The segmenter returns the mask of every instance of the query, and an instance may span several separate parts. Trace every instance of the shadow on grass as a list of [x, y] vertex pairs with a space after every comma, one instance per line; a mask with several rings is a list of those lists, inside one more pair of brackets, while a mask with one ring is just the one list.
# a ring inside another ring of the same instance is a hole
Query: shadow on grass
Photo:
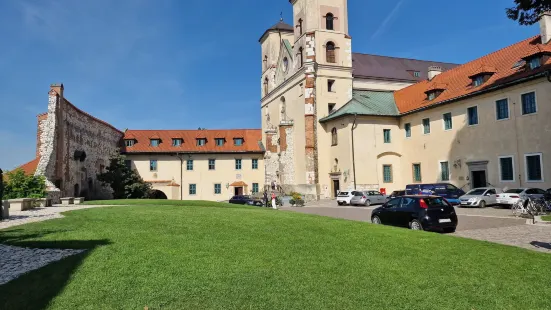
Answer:
[[36, 248], [79, 249], [85, 249], [85, 252], [65, 258], [47, 265], [43, 267], [25, 274], [3, 285], [0, 285], [0, 309], [42, 309], [47, 308], [50, 303], [64, 288], [68, 283], [72, 275], [84, 261], [97, 247], [110, 244], [109, 240], [79, 240], [57, 241], [41, 241], [27, 240], [42, 236], [53, 232], [42, 232], [38, 234], [20, 235], [12, 234], [18, 230], [10, 230], [12, 231], [0, 232], [0, 243], [23, 247]]

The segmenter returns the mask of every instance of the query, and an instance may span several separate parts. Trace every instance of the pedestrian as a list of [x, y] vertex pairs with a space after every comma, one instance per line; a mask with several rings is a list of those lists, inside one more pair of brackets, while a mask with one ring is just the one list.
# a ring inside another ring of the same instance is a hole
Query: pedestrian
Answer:
[[274, 192], [272, 192], [271, 197], [272, 208], [276, 210], [277, 210], [276, 200], [276, 196]]
[[265, 189], [263, 196], [264, 202], [264, 206], [267, 207], [268, 207], [268, 195], [266, 190]]

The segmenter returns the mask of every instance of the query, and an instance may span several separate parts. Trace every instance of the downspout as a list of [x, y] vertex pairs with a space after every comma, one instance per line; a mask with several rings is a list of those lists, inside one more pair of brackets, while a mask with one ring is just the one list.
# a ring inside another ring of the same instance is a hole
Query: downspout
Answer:
[[178, 158], [179, 158], [181, 163], [180, 166], [180, 200], [183, 200], [183, 158], [181, 153], [177, 153]]
[[357, 113], [354, 114], [354, 119], [353, 124], [351, 128], [351, 133], [352, 151], [352, 162], [353, 170], [354, 186], [354, 190], [356, 190], [356, 184], [357, 182], [356, 177], [355, 160], [355, 156], [354, 137], [354, 130], [356, 126], [357, 117]]

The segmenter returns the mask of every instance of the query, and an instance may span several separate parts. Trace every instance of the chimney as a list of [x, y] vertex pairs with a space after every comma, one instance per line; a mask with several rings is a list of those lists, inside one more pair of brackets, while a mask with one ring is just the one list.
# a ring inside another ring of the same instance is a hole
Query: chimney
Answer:
[[64, 87], [62, 83], [53, 83], [55, 84], [51, 84], [50, 89], [55, 91], [59, 96], [63, 98], [63, 93]]
[[551, 11], [548, 11], [541, 14], [539, 22], [540, 28], [540, 32], [541, 36], [542, 44], [547, 44], [551, 39]]
[[428, 71], [428, 79], [431, 80], [436, 76], [441, 73], [442, 73], [443, 70], [442, 69], [440, 66], [429, 66]]

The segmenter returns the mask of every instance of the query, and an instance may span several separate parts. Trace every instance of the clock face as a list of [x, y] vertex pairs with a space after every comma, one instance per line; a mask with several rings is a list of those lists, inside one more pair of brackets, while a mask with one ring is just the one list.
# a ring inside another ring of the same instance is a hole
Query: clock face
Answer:
[[288, 59], [286, 56], [283, 60], [283, 68], [284, 72], [287, 72], [288, 68]]

